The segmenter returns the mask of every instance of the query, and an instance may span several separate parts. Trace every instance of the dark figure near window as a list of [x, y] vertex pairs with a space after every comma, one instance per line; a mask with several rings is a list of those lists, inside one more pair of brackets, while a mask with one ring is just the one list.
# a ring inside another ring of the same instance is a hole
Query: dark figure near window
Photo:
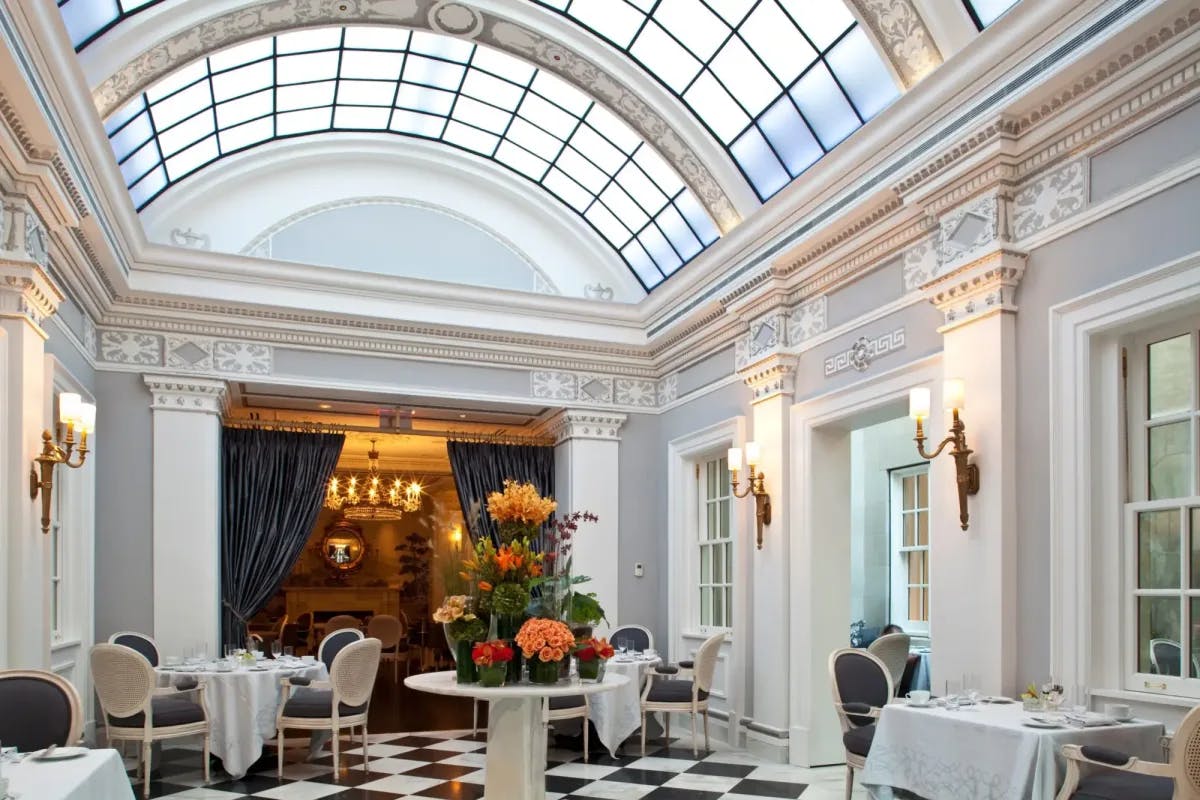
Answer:
[[888, 624], [882, 631], [880, 636], [897, 633], [904, 633], [903, 629], [898, 625], [894, 624]]

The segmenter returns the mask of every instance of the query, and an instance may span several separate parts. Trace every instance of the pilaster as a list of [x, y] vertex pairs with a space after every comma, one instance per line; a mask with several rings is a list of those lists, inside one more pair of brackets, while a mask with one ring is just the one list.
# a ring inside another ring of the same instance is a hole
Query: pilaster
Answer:
[[220, 652], [220, 451], [221, 419], [226, 393], [225, 382], [187, 376], [145, 375], [153, 417], [152, 488], [154, 636], [165, 653], [181, 654], [203, 646], [211, 656]]
[[[546, 423], [545, 430], [555, 437], [555, 494], [560, 514], [587, 510], [599, 515], [598, 522], [581, 527], [574, 540], [573, 556], [576, 564], [587, 566], [580, 571], [592, 578], [583, 588], [585, 592], [594, 592], [606, 612], [609, 628], [619, 625], [619, 575], [623, 566], [619, 543], [619, 459], [620, 429], [627, 418], [625, 414], [584, 409], [566, 409]], [[597, 627], [598, 634], [607, 631], [603, 623]]]

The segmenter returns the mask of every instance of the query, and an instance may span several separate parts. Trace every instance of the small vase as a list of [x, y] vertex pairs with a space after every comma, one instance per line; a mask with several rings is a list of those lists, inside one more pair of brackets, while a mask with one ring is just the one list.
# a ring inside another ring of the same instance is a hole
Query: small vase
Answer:
[[529, 677], [530, 683], [545, 685], [553, 685], [558, 682], [560, 673], [560, 662], [551, 661], [547, 662], [535, 657], [528, 660]]
[[454, 649], [456, 664], [456, 671], [457, 683], [462, 684], [476, 683], [478, 679], [477, 669], [472, 659], [473, 643], [466, 639], [455, 641]]
[[591, 681], [598, 681], [600, 676], [601, 668], [603, 661], [597, 657], [590, 660], [581, 660], [577, 659], [577, 669], [580, 680]]
[[503, 616], [498, 618], [497, 630], [499, 639], [514, 650], [514, 656], [507, 664], [507, 684], [517, 684], [521, 681], [522, 661], [522, 652], [515, 642], [515, 638], [524, 621], [522, 616]]
[[507, 675], [507, 666], [509, 662], [501, 662], [488, 666], [478, 666], [479, 684], [484, 687], [494, 688], [504, 686]]

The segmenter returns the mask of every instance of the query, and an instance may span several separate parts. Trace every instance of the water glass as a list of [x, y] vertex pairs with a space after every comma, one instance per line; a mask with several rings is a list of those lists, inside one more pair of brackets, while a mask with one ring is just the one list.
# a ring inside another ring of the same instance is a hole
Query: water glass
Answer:
[[270, 648], [273, 659], [278, 659], [282, 653], [282, 642], [278, 639], [274, 639], [271, 643]]
[[1090, 699], [1090, 689], [1084, 685], [1076, 685], [1073, 689], [1072, 698], [1074, 704], [1072, 708], [1073, 713], [1080, 715], [1086, 714], [1090, 709], [1091, 704]]
[[953, 680], [947, 679], [945, 682], [945, 696], [946, 706], [948, 710], [956, 710], [962, 690], [962, 684], [961, 680]]
[[282, 649], [286, 658], [290, 659], [294, 657], [294, 646], [286, 646]]

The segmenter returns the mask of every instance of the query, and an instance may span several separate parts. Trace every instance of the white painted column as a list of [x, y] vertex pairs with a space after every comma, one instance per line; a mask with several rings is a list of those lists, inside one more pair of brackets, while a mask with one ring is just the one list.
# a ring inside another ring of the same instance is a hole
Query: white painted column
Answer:
[[[40, 530], [41, 499], [30, 499], [28, 477], [33, 458], [41, 452], [41, 434], [50, 421], [46, 392], [43, 320], [55, 312], [63, 297], [43, 268], [47, 261], [43, 228], [35, 215], [21, 202], [5, 200], [2, 211], [4, 239], [0, 243], [0, 375], [0, 533], [0, 574], [5, 582], [0, 592], [0, 668], [49, 668], [50, 651], [48, 538]], [[56, 475], [67, 467], [59, 466]]]
[[165, 655], [180, 655], [203, 644], [211, 657], [220, 650], [220, 449], [221, 417], [227, 385], [222, 381], [146, 374], [145, 381], [152, 395], [153, 425], [152, 513], [153, 533], [154, 636]]
[[[943, 366], [944, 377], [965, 380], [965, 406], [961, 414], [973, 460], [980, 470], [980, 492], [968, 497], [969, 529], [961, 530], [954, 460], [944, 454], [931, 462], [931, 669], [934, 691], [941, 691], [945, 681], [975, 675], [983, 692], [1012, 695], [1027, 676], [1016, 676], [1016, 466], [1015, 288], [1024, 268], [1024, 256], [998, 249], [941, 278], [925, 290], [945, 315]], [[952, 417], [937, 404], [926, 427], [930, 450], [947, 434]]]
[[618, 493], [620, 428], [626, 419], [624, 414], [602, 411], [567, 409], [553, 418], [548, 427], [556, 441], [556, 468], [554, 492], [560, 514], [576, 511], [590, 511], [599, 516], [599, 522], [582, 525], [573, 541], [574, 573], [591, 576], [591, 581], [579, 587], [584, 592], [594, 592], [607, 615], [608, 625], [600, 624], [595, 631], [602, 636], [618, 625], [619, 593], [619, 498]]
[[[772, 504], [772, 521], [764, 528], [762, 549], [748, 548], [741, 552], [752, 552], [751, 635], [752, 651], [749, 655], [751, 697], [745, 721], [747, 749], [775, 761], [787, 761], [789, 746], [789, 686], [787, 665], [790, 657], [790, 619], [789, 532], [790, 504], [787, 490], [790, 485], [790, 410], [794, 394], [795, 365], [793, 356], [773, 355], [742, 372], [744, 379], [752, 391], [752, 428], [748, 438], [758, 443], [761, 455], [758, 470], [764, 474], [764, 483]], [[744, 490], [751, 476], [743, 464], [739, 490]], [[756, 520], [751, 509], [748, 536], [756, 537]], [[733, 501], [754, 506], [753, 497]]]

